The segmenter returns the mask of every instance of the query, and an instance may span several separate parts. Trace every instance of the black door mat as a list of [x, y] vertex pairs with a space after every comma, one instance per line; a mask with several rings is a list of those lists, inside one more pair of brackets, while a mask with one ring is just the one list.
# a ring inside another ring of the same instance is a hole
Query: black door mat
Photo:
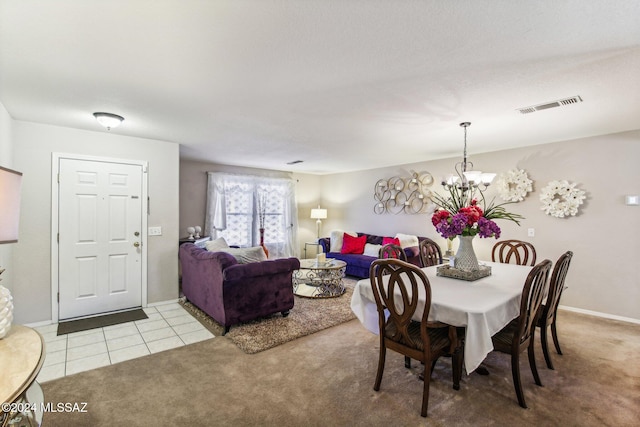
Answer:
[[67, 321], [63, 321], [58, 324], [57, 335], [61, 335], [108, 326], [139, 320], [147, 319], [148, 317], [142, 309], [135, 309], [128, 311], [115, 313], [83, 319]]

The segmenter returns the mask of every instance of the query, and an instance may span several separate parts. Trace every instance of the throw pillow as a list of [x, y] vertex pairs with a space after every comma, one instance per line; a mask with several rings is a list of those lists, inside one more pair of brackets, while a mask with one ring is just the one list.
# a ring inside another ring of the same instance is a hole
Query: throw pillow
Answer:
[[212, 252], [216, 252], [221, 251], [224, 249], [228, 248], [229, 246], [224, 238], [225, 237], [219, 237], [219, 238], [212, 240], [206, 242], [205, 245], [206, 250]]
[[379, 256], [379, 252], [382, 246], [383, 245], [379, 245], [368, 243], [366, 243], [365, 246], [363, 254], [369, 256], [378, 258], [377, 257]]
[[342, 249], [343, 243], [343, 235], [348, 234], [352, 236], [357, 236], [357, 233], [353, 232], [345, 232], [342, 230], [333, 230], [330, 235], [330, 252], [336, 252], [340, 253]]
[[340, 252], [343, 254], [363, 254], [366, 243], [366, 236], [354, 237], [346, 233], [345, 232], [343, 239], [343, 245]]
[[400, 240], [400, 245], [403, 249], [406, 248], [417, 246], [419, 245], [419, 240], [417, 236], [413, 235], [409, 235], [398, 233], [397, 235], [396, 233], [396, 238]]
[[236, 248], [226, 248], [222, 251], [230, 254], [235, 257], [239, 264], [245, 264], [255, 262], [267, 261], [267, 257], [261, 245], [256, 247]]
[[383, 237], [382, 245], [391, 244], [400, 245], [400, 241], [397, 237], [395, 238], [387, 237]]

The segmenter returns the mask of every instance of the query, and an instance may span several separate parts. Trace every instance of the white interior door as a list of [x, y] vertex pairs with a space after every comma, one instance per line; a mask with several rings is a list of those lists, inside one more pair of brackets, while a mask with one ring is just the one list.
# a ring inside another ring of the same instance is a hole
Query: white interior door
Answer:
[[91, 315], [142, 306], [142, 186], [143, 173], [141, 165], [97, 161], [59, 158], [58, 244], [59, 320]]

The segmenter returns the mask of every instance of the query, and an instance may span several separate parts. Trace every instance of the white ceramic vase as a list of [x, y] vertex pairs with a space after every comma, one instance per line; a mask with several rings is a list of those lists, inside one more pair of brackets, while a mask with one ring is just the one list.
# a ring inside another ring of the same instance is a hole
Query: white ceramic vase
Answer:
[[8, 289], [1, 285], [0, 286], [0, 339], [6, 336], [9, 331], [10, 330], [13, 318], [13, 307], [12, 296]]
[[475, 236], [465, 236], [459, 235], [459, 246], [454, 259], [454, 267], [463, 271], [475, 271], [479, 270], [479, 264], [473, 248], [473, 240]]

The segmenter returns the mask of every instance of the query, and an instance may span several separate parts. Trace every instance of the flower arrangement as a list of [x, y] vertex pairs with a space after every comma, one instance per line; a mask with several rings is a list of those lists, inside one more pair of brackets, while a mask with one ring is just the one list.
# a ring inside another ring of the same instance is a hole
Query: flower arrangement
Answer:
[[494, 220], [499, 219], [504, 219], [513, 221], [519, 225], [519, 220], [524, 219], [521, 215], [507, 212], [504, 205], [514, 202], [507, 202], [495, 205], [493, 199], [487, 206], [483, 192], [479, 190], [481, 207], [471, 191], [462, 189], [455, 186], [449, 186], [449, 197], [444, 197], [438, 194], [434, 193], [431, 198], [438, 208], [432, 216], [432, 222], [439, 234], [443, 237], [451, 240], [458, 236], [474, 236], [478, 235], [482, 238], [500, 237], [501, 230]]

